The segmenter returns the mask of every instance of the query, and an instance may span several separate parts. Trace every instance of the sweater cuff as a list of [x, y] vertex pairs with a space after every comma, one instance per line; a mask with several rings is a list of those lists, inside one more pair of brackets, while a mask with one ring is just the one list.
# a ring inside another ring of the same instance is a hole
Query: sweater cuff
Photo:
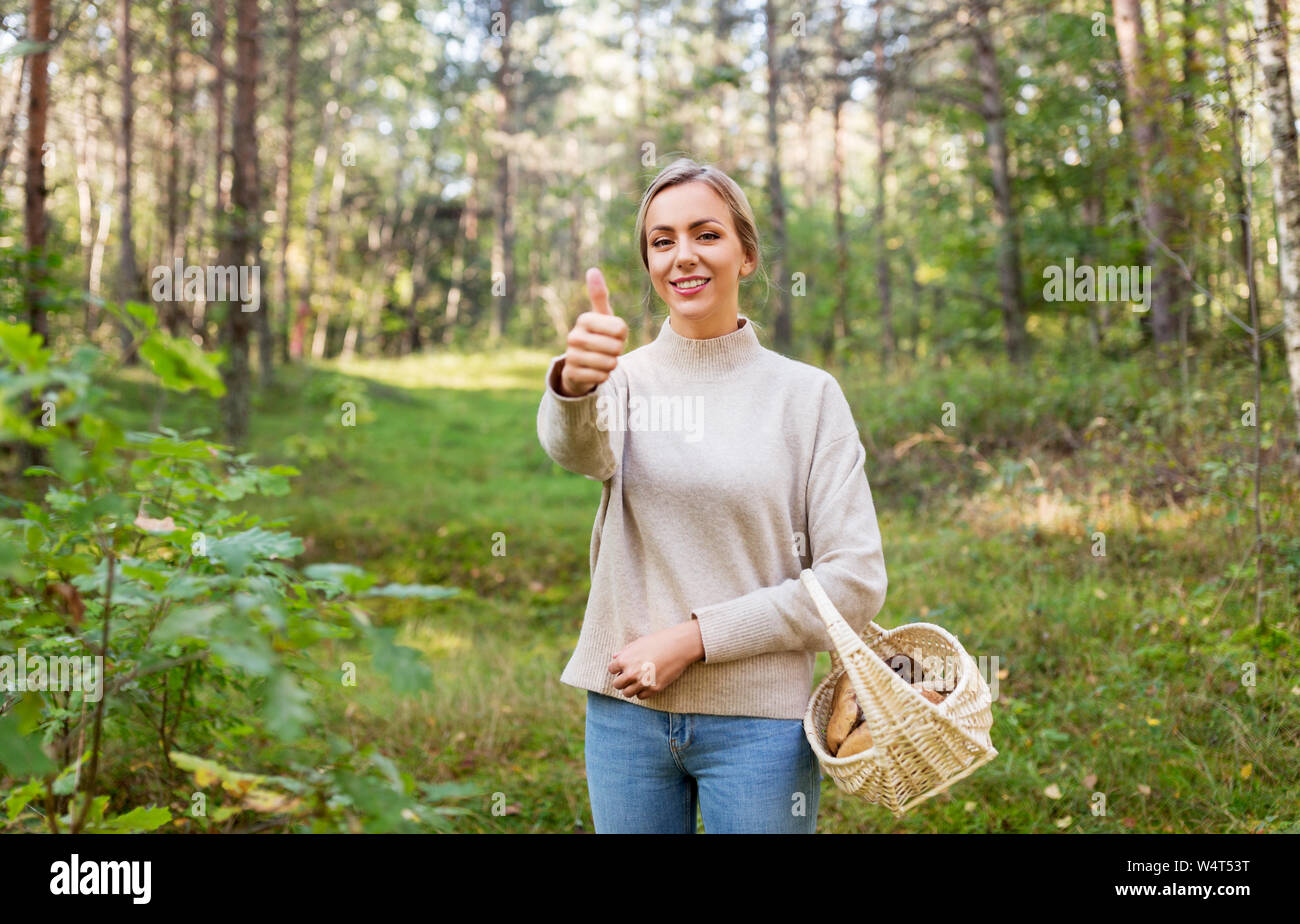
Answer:
[[564, 354], [552, 358], [546, 377], [547, 391], [556, 399], [563, 404], [574, 405], [581, 405], [585, 403], [594, 405], [594, 401], [587, 401], [596, 397], [599, 388], [594, 388], [585, 395], [577, 396], [567, 396], [561, 393], [561, 373], [565, 359]]
[[775, 630], [774, 622], [778, 618], [765, 588], [734, 599], [692, 610], [698, 622], [705, 653], [704, 663], [718, 663], [736, 660], [763, 653]]

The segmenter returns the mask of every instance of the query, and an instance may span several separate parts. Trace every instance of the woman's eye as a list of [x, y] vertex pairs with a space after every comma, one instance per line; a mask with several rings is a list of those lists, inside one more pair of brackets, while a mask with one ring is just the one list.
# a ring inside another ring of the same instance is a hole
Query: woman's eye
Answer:
[[[706, 235], [712, 236], [710, 237], [717, 240], [721, 236], [715, 232], [707, 231], [708, 232], [703, 232], [701, 236]], [[657, 247], [660, 243], [670, 242], [669, 239], [661, 238], [652, 242], [652, 246]]]

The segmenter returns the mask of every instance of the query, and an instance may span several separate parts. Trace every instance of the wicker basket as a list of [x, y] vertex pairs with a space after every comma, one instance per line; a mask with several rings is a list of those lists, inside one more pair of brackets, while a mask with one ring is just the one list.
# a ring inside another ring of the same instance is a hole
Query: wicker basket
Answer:
[[[988, 733], [992, 725], [991, 692], [972, 658], [953, 635], [935, 624], [912, 623], [887, 631], [871, 621], [859, 638], [831, 602], [811, 569], [804, 569], [800, 577], [815, 602], [833, 641], [830, 672], [813, 692], [804, 719], [805, 734], [823, 769], [841, 790], [890, 809], [896, 818], [968, 775], [997, 756]], [[825, 742], [835, 685], [846, 668], [874, 744], [867, 750], [841, 759], [829, 754]], [[932, 688], [950, 691], [939, 705], [928, 702], [882, 660], [898, 653], [908, 654], [931, 677], [941, 672], [932, 668], [941, 664], [942, 677], [926, 684]]]

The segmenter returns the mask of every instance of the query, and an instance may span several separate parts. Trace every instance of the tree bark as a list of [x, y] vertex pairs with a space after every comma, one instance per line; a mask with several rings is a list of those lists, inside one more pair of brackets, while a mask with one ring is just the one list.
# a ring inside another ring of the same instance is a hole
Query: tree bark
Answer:
[[[138, 271], [133, 239], [132, 191], [134, 98], [133, 93], [133, 64], [129, 10], [129, 0], [119, 0], [118, 62], [121, 102], [118, 166], [119, 234], [120, 239], [117, 286], [117, 296], [124, 310], [127, 301], [138, 298]], [[124, 351], [123, 363], [128, 366], [138, 364], [138, 358], [130, 329], [119, 320], [119, 329]]]
[[[314, 152], [312, 182], [307, 202], [303, 236], [306, 246], [303, 277], [289, 345], [290, 360], [296, 362], [304, 357], [307, 324], [313, 315], [311, 301], [315, 286], [315, 268], [318, 245], [319, 206], [326, 165], [331, 147], [336, 114], [339, 107], [337, 100], [331, 98], [324, 107], [320, 139]], [[341, 80], [341, 58], [347, 47], [343, 32], [339, 29], [332, 34], [327, 69], [332, 90], [336, 90]]]
[[[1160, 85], [1149, 72], [1155, 68], [1147, 63], [1140, 0], [1113, 0], [1115, 30], [1125, 77], [1128, 108], [1138, 160], [1139, 186], [1147, 232], [1166, 243], [1170, 242], [1173, 216], [1155, 171], [1166, 151], [1164, 134], [1161, 130], [1156, 104], [1159, 94], [1151, 88]], [[1172, 280], [1178, 270], [1159, 248], [1144, 234], [1148, 264], [1153, 268], [1150, 323], [1153, 340], [1158, 350], [1162, 350], [1176, 339], [1177, 334], [1172, 297], [1174, 291]]]
[[1264, 77], [1264, 89], [1271, 126], [1272, 148], [1270, 154], [1277, 228], [1277, 245], [1284, 334], [1292, 403], [1296, 419], [1300, 423], [1300, 167], [1297, 163], [1297, 138], [1287, 56], [1287, 31], [1284, 13], [1278, 0], [1255, 0], [1256, 31], [1259, 36], [1259, 57]]
[[[833, 323], [830, 327], [832, 339], [847, 342], [850, 334], [847, 307], [849, 296], [849, 243], [846, 225], [843, 189], [844, 185], [845, 149], [844, 109], [849, 97], [848, 78], [839, 73], [839, 69], [848, 58], [844, 50], [844, 5], [842, 0], [837, 0], [831, 34], [832, 60], [837, 68], [833, 78], [832, 98], [833, 146], [832, 176], [835, 237], [837, 289]], [[829, 355], [833, 349], [824, 349]]]
[[[503, 337], [514, 311], [515, 288], [514, 249], [515, 230], [514, 221], [515, 194], [511, 147], [514, 125], [513, 86], [515, 79], [512, 69], [510, 35], [513, 18], [513, 0], [500, 0], [501, 25], [501, 61], [494, 76], [494, 83], [497, 91], [498, 119], [497, 127], [502, 139], [499, 151], [496, 196], [497, 232], [493, 250], [493, 301], [495, 308], [490, 321], [490, 339], [495, 342]], [[503, 291], [496, 292], [498, 272], [503, 283]]]
[[[182, 7], [176, 0], [172, 0], [169, 11], [167, 72], [168, 82], [168, 162], [166, 182], [167, 194], [167, 238], [166, 259], [170, 265], [181, 254], [178, 244], [179, 216], [179, 173], [180, 169], [179, 140], [179, 51], [180, 35], [183, 28]], [[182, 286], [173, 285], [173, 298], [166, 306], [166, 326], [172, 336], [178, 335]]]
[[1227, 185], [1235, 207], [1236, 219], [1235, 241], [1246, 282], [1248, 292], [1257, 292], [1258, 288], [1250, 237], [1251, 231], [1249, 215], [1250, 211], [1242, 165], [1242, 152], [1240, 140], [1240, 114], [1236, 93], [1233, 86], [1231, 48], [1228, 13], [1225, 0], [1220, 0], [1220, 44], [1228, 73], [1225, 77], [1224, 84], [1228, 99], [1228, 116], [1232, 154], [1227, 175]]
[[[274, 301], [288, 320], [290, 309], [290, 294], [287, 256], [291, 218], [292, 170], [295, 135], [295, 109], [300, 36], [300, 25], [298, 0], [288, 0], [288, 44], [286, 68], [283, 127], [284, 137], [279, 166], [276, 210], [279, 223], [279, 239], [277, 267], [277, 283]], [[288, 360], [287, 342], [281, 358]]]
[[[256, 87], [259, 78], [258, 29], [258, 0], [237, 0], [236, 89], [232, 123], [234, 168], [231, 191], [232, 212], [224, 265], [259, 265], [260, 223], [257, 152], [255, 131]], [[247, 436], [250, 399], [249, 343], [253, 320], [236, 295], [226, 303], [225, 329], [229, 360], [222, 370], [227, 390], [223, 400], [223, 415], [227, 438], [234, 446], [242, 446]]]
[[792, 340], [791, 295], [786, 272], [788, 247], [785, 200], [781, 175], [782, 169], [780, 151], [778, 101], [781, 89], [780, 64], [777, 47], [778, 15], [776, 0], [766, 0], [767, 113], [768, 169], [768, 188], [776, 253], [773, 260], [772, 275], [776, 278], [778, 297], [774, 320], [774, 346], [779, 351], [788, 353]]
[[[27, 129], [25, 157], [25, 225], [26, 247], [32, 262], [28, 265], [25, 299], [30, 329], [49, 344], [49, 333], [45, 305], [46, 257], [45, 252], [47, 224], [44, 150], [48, 112], [49, 79], [48, 75], [49, 53], [47, 49], [31, 55], [27, 116]], [[51, 14], [51, 0], [32, 0], [28, 37], [31, 42], [46, 43], [50, 40]]]
[[[886, 180], [891, 151], [887, 134], [890, 103], [890, 76], [886, 67], [884, 46], [878, 22], [876, 40], [874, 44], [874, 75], [876, 86], [876, 101], [875, 114], [878, 148], [876, 179], [875, 229], [876, 235], [876, 271], [882, 333], [881, 342], [881, 365], [886, 368], [894, 362], [896, 350], [892, 304], [892, 285], [888, 247], [888, 214]], [[877, 8], [878, 16], [883, 16], [885, 4], [880, 3]]]
[[9, 111], [4, 136], [0, 141], [0, 184], [4, 183], [3, 179], [18, 130], [19, 113], [22, 107], [23, 97], [22, 93], [30, 56], [22, 56], [17, 63], [17, 80], [13, 94], [13, 104]]
[[1021, 275], [1018, 218], [1013, 204], [1007, 140], [1005, 107], [992, 29], [988, 19], [989, 6], [986, 0], [974, 0], [972, 29], [979, 83], [981, 88], [986, 142], [991, 165], [995, 207], [994, 220], [998, 238], [997, 263], [1005, 347], [1008, 357], [1016, 364], [1025, 361], [1027, 350]]

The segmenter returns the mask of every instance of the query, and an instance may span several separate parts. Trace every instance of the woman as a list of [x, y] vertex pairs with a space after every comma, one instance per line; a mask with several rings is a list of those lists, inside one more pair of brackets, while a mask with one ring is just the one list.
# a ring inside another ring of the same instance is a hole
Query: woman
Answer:
[[680, 159], [658, 173], [642, 199], [635, 226], [642, 261], [669, 314], [655, 340], [622, 356], [628, 325], [612, 313], [601, 273], [589, 269], [587, 279], [593, 310], [579, 316], [563, 353], [550, 363], [538, 416], [538, 440], [558, 465], [603, 483], [590, 549], [591, 590], [577, 646], [560, 679], [587, 692], [585, 768], [597, 833], [695, 833], [697, 804], [708, 833], [815, 833], [821, 770], [801, 727], [813, 680], [815, 653], [833, 645], [798, 573], [810, 566], [841, 614], [859, 633], [883, 605], [887, 583], [881, 540], [864, 464], [865, 454], [848, 402], [833, 375], [762, 347], [750, 319], [738, 313], [739, 282], [760, 270], [760, 247], [753, 213], [740, 186], [714, 167]]

